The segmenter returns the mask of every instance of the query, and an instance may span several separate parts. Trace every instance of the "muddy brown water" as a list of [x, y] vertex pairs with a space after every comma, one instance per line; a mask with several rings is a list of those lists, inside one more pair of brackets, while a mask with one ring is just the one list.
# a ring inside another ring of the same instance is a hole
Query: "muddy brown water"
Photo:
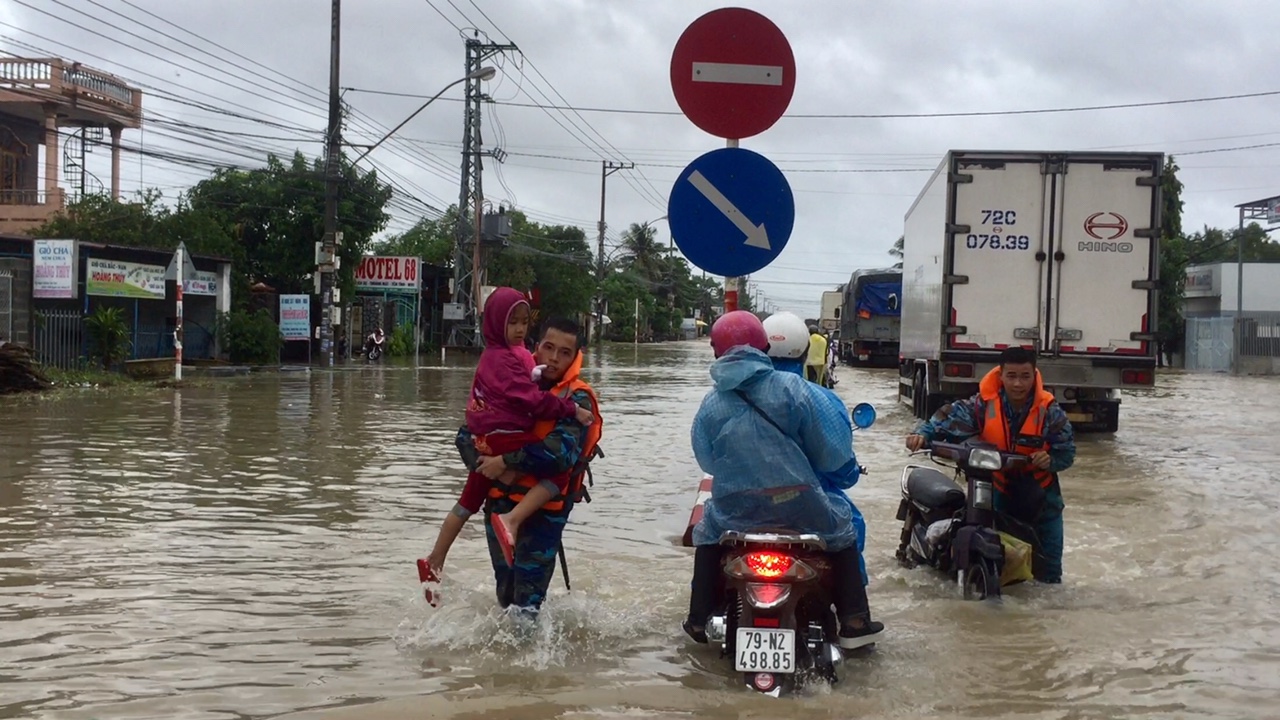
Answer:
[[900, 570], [892, 559], [899, 529], [893, 519], [909, 415], [894, 403], [894, 373], [841, 368], [839, 392], [846, 400], [876, 403], [881, 420], [855, 439], [860, 459], [871, 471], [852, 492], [867, 517], [871, 604], [889, 629], [876, 652], [843, 665], [841, 684], [780, 701], [751, 695], [712, 650], [687, 643], [678, 626], [687, 598], [691, 553], [678, 545], [698, 483], [688, 440], [689, 423], [708, 384], [709, 350], [702, 342], [611, 348], [590, 358], [588, 372], [606, 408], [606, 458], [597, 464], [595, 502], [575, 508], [566, 538], [573, 589], [567, 593], [558, 575], [542, 620], [532, 629], [516, 627], [495, 608], [480, 524], [470, 524], [449, 560], [445, 606], [435, 611], [423, 603], [413, 567], [464, 481], [452, 440], [471, 375], [464, 359], [445, 367], [376, 367], [232, 378], [193, 388], [127, 394], [90, 391], [60, 399], [0, 404], [0, 718], [237, 718], [288, 715], [334, 718], [913, 717], [1274, 717], [1280, 695], [1280, 487], [1276, 468], [1279, 380], [1162, 374], [1154, 391], [1126, 396], [1119, 434], [1081, 440], [1076, 466], [1065, 475], [1067, 583], [1062, 588], [1015, 587], [1001, 606], [961, 602], [956, 588], [928, 570]]

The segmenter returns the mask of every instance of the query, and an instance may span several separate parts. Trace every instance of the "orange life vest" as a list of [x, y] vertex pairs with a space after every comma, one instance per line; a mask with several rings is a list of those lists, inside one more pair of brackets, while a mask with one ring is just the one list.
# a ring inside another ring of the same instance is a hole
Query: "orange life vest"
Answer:
[[[1028, 456], [1040, 451], [1049, 451], [1049, 444], [1044, 435], [1049, 406], [1055, 399], [1053, 395], [1043, 389], [1042, 377], [1037, 369], [1035, 373], [1034, 401], [1016, 436], [1011, 437], [1008, 420], [1001, 396], [1002, 381], [1000, 375], [1001, 369], [997, 366], [983, 378], [979, 386], [979, 395], [985, 406], [985, 411], [982, 415], [981, 439], [996, 446], [1000, 451]], [[1055, 475], [1050, 472], [1034, 468], [1031, 473], [1044, 489], [1053, 483]], [[1008, 479], [1004, 472], [995, 472], [994, 485], [998, 491], [1007, 491]]]
[[[550, 391], [561, 397], [568, 397], [578, 390], [583, 390], [588, 394], [595, 421], [586, 428], [579, 460], [568, 472], [568, 479], [565, 492], [556, 496], [542, 506], [543, 511], [553, 513], [563, 511], [568, 501], [577, 502], [585, 495], [584, 480], [588, 473], [588, 464], [598, 452], [597, 447], [602, 434], [602, 418], [594, 391], [589, 384], [580, 379], [583, 355], [580, 350], [560, 381]], [[490, 485], [489, 498], [498, 499], [505, 497], [516, 503], [520, 502], [526, 493], [540, 481], [532, 475], [525, 475], [508, 484], [496, 480]], [[554, 430], [558, 420], [541, 420], [535, 424], [532, 432], [543, 439]]]

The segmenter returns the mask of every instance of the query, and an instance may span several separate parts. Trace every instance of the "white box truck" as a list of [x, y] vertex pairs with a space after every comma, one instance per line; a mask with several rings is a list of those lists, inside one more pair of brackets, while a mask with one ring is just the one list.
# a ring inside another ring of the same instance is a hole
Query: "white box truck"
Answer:
[[1077, 429], [1110, 432], [1117, 429], [1121, 389], [1152, 387], [1157, 358], [1155, 341], [1162, 153], [949, 151], [906, 215], [899, 398], [922, 419], [950, 400], [973, 395], [981, 378], [997, 364], [1001, 350], [1018, 345], [1035, 351], [1046, 388], [1055, 395]]
[[822, 292], [821, 311], [818, 325], [820, 330], [824, 332], [838, 332], [840, 328], [843, 297], [843, 285], [841, 288], [833, 291], [826, 291]]

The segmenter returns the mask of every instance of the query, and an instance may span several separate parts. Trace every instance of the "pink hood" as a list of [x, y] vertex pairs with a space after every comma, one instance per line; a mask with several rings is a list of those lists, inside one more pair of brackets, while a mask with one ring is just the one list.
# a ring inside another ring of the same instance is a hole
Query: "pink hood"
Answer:
[[498, 430], [528, 431], [538, 419], [557, 419], [573, 416], [578, 407], [573, 401], [542, 390], [529, 376], [535, 362], [527, 348], [508, 346], [506, 340], [506, 327], [511, 314], [520, 304], [528, 304], [522, 293], [512, 288], [500, 286], [491, 293], [485, 304], [482, 322], [482, 331], [486, 346], [481, 355], [474, 379], [465, 421], [473, 434], [482, 435]]

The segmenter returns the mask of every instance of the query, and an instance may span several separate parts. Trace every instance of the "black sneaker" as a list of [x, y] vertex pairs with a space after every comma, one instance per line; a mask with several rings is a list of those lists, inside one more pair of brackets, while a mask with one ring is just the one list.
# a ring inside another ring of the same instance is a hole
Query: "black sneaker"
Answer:
[[839, 634], [839, 644], [842, 649], [851, 650], [869, 646], [875, 643], [879, 634], [884, 630], [884, 624], [874, 621], [870, 621], [860, 628], [854, 628], [846, 624], [842, 625]]
[[697, 643], [704, 644], [708, 644], [708, 637], [704, 627], [700, 627], [693, 625], [687, 618], [682, 624], [682, 628], [687, 635]]

